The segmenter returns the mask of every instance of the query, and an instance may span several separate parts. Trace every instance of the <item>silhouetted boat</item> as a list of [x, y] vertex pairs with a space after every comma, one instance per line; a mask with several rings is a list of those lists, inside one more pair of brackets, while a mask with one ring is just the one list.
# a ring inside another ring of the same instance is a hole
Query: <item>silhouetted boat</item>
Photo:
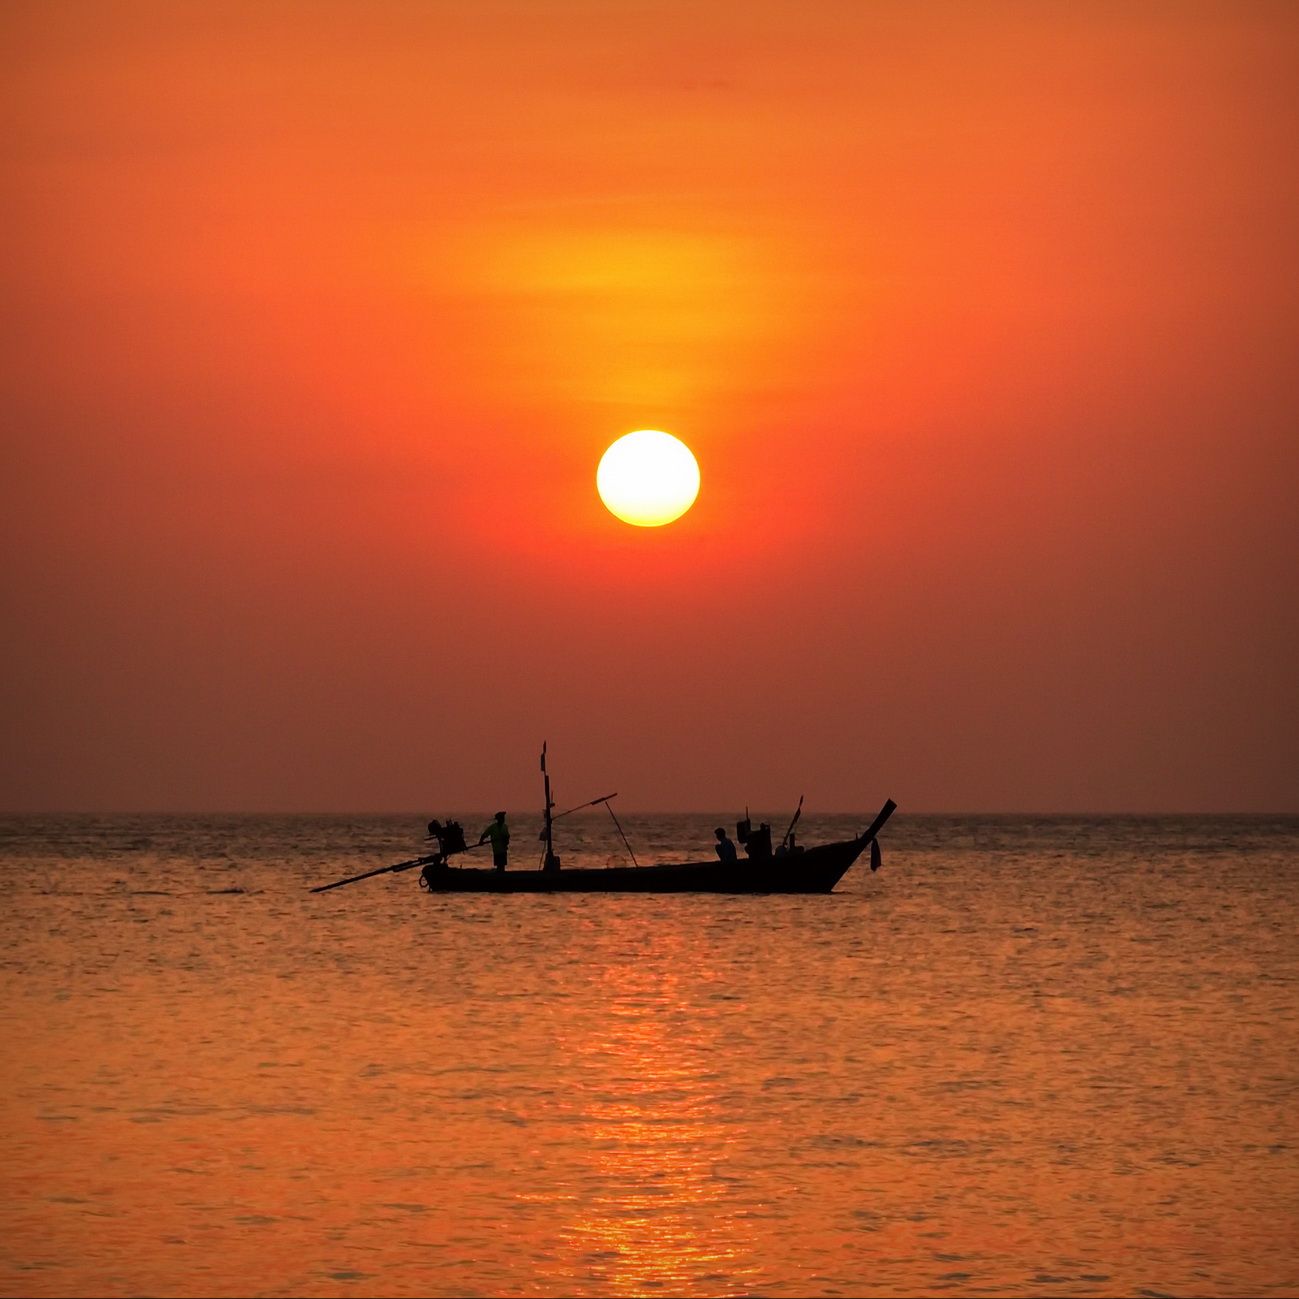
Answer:
[[[750, 837], [748, 818], [736, 828], [743, 843], [747, 840], [747, 853], [734, 862], [712, 861], [640, 865], [610, 805], [615, 793], [555, 814], [544, 744], [541, 757], [545, 797], [541, 839], [544, 845], [540, 869], [515, 870], [450, 866], [449, 857], [483, 845], [466, 845], [457, 823], [454, 840], [448, 840], [448, 828], [430, 822], [430, 835], [438, 839], [439, 852], [370, 871], [312, 889], [317, 894], [380, 875], [422, 867], [420, 883], [428, 891], [438, 893], [534, 893], [587, 892], [781, 894], [829, 893], [864, 851], [870, 850], [872, 872], [881, 864], [877, 836], [897, 806], [890, 798], [865, 832], [853, 839], [806, 848], [794, 847], [792, 834], [801, 814], [802, 798], [779, 849], [772, 853], [770, 827], [764, 824]], [[633, 865], [592, 868], [563, 868], [553, 844], [553, 822], [571, 813], [602, 804], [609, 810]]]
[[430, 892], [522, 893], [601, 892], [674, 893], [695, 892], [738, 894], [775, 893], [830, 893], [859, 856], [877, 841], [875, 837], [896, 806], [890, 799], [869, 829], [856, 839], [810, 847], [794, 854], [756, 859], [741, 857], [736, 863], [708, 862], [592, 868], [503, 870], [427, 865], [420, 881]]

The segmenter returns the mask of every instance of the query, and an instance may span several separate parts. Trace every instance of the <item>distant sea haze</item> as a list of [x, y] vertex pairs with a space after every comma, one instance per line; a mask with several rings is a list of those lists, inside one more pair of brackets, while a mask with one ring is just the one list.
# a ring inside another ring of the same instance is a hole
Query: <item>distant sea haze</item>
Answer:
[[[420, 817], [0, 817], [3, 1198], [0, 1202], [0, 1294], [451, 1294], [514, 1295], [1287, 1294], [1299, 1287], [1299, 1143], [1295, 1136], [1299, 897], [1299, 817], [968, 817], [907, 815], [888, 823], [878, 875], [860, 860], [831, 896], [427, 896], [411, 871], [312, 896], [308, 888], [423, 852]], [[727, 814], [620, 817], [641, 861], [705, 859]], [[626, 852], [607, 814], [561, 821], [556, 846], [568, 866], [623, 863]], [[870, 822], [874, 807], [858, 815], [802, 818], [803, 843], [846, 838]], [[511, 869], [537, 868], [537, 818], [512, 818]], [[459, 814], [472, 842], [491, 814]], [[762, 813], [781, 836], [789, 814]]]

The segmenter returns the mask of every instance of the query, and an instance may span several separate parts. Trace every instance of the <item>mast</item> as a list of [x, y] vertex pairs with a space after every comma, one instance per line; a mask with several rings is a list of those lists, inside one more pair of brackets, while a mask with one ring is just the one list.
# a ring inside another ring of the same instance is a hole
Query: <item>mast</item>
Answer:
[[545, 846], [543, 861], [543, 870], [555, 870], [560, 868], [560, 859], [553, 853], [553, 809], [555, 805], [553, 800], [550, 779], [547, 771], [546, 760], [547, 745], [544, 741], [541, 757], [541, 770], [543, 774], [545, 805], [543, 816], [543, 838]]

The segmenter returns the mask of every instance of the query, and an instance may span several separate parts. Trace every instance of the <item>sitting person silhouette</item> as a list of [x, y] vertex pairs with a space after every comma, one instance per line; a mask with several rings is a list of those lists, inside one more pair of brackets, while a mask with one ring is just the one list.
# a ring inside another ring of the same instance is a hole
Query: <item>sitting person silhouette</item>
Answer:
[[723, 828], [718, 827], [715, 832], [718, 842], [714, 847], [720, 861], [724, 863], [734, 863], [738, 861], [736, 845], [727, 835]]

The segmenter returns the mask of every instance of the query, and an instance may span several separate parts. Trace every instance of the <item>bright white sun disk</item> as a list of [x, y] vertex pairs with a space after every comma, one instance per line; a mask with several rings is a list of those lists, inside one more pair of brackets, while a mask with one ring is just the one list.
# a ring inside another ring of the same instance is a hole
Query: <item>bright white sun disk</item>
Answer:
[[687, 446], [674, 436], [657, 430], [638, 430], [619, 438], [604, 453], [597, 471], [597, 488], [602, 501], [613, 514], [627, 523], [642, 527], [660, 526], [671, 522], [686, 512], [696, 500], [700, 484], [699, 464]]

